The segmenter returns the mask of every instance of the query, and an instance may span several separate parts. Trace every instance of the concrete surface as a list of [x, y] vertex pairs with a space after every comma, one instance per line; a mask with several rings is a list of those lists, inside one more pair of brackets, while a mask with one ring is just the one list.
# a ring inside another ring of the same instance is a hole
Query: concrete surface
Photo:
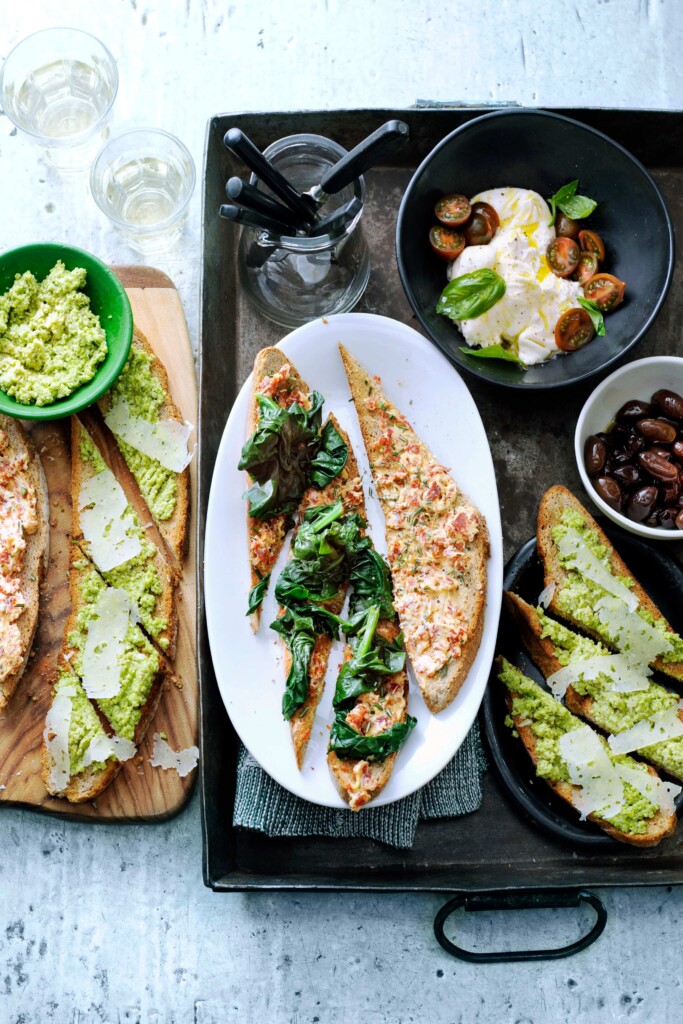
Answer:
[[[674, 1021], [680, 1014], [680, 981], [676, 968], [683, 890], [606, 891], [609, 924], [599, 944], [566, 962], [478, 968], [455, 962], [437, 947], [430, 928], [441, 897], [407, 897], [214, 895], [202, 886], [198, 803], [196, 797], [183, 815], [164, 826], [94, 827], [60, 822], [22, 810], [2, 809], [0, 828], [0, 1023], [136, 1024], [221, 1024], [256, 1021], [337, 1024], [432, 1021], [471, 1024], [605, 1024], [612, 1021]], [[56, 23], [82, 26], [105, 40], [118, 60], [121, 80], [113, 128], [145, 123], [170, 129], [187, 141], [200, 169], [205, 120], [216, 111], [411, 104], [417, 97], [470, 102], [510, 100], [539, 105], [611, 105], [675, 108], [682, 106], [683, 10], [675, 0], [582, 0], [437, 3], [432, 0], [292, 0], [288, 3], [203, 0], [27, 0], [0, 5], [0, 59], [24, 34]], [[112, 262], [134, 262], [135, 256], [111, 231], [89, 198], [85, 178], [60, 178], [43, 161], [38, 150], [0, 115], [0, 248], [42, 239], [68, 239]], [[589, 916], [567, 911], [458, 919], [459, 938], [478, 948], [525, 946], [575, 938]], [[197, 332], [200, 192], [196, 190], [189, 229], [178, 247], [155, 261], [180, 288], [194, 341]]]

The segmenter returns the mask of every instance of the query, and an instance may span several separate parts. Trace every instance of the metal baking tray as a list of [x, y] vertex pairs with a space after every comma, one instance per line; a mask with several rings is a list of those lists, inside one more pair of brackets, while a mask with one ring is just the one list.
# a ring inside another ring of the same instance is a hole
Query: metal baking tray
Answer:
[[[394, 255], [395, 220], [403, 191], [416, 166], [438, 141], [462, 123], [491, 109], [420, 105], [407, 109], [216, 115], [208, 123], [205, 154], [200, 369], [200, 430], [198, 543], [199, 661], [201, 688], [201, 762], [205, 884], [218, 891], [268, 890], [425, 891], [456, 894], [437, 919], [437, 937], [447, 949], [442, 922], [457, 904], [472, 909], [576, 902], [585, 886], [677, 884], [683, 881], [683, 834], [653, 850], [621, 848], [589, 852], [572, 849], [527, 822], [502, 791], [493, 771], [487, 773], [482, 809], [469, 816], [420, 823], [413, 848], [399, 851], [369, 840], [332, 840], [328, 838], [272, 838], [232, 827], [237, 740], [222, 703], [212, 669], [203, 609], [203, 539], [207, 502], [215, 456], [230, 408], [259, 348], [278, 341], [283, 332], [256, 314], [239, 290], [236, 267], [238, 228], [217, 216], [227, 178], [244, 170], [221, 143], [229, 126], [241, 127], [260, 148], [289, 133], [321, 133], [350, 148], [384, 121], [398, 117], [409, 123], [411, 140], [392, 161], [366, 175], [367, 201], [363, 220], [373, 263], [370, 283], [359, 310], [383, 314], [417, 327], [400, 285]], [[527, 395], [466, 377], [487, 429], [497, 474], [507, 558], [534, 533], [537, 504], [547, 486], [562, 481], [586, 502], [573, 457], [573, 430], [580, 408], [599, 377], [564, 391]], [[662, 189], [678, 233], [683, 223], [683, 112], [587, 109], [558, 111], [597, 128], [625, 146], [648, 167]], [[654, 327], [631, 357], [675, 352], [683, 310], [680, 258], [669, 295]], [[544, 951], [543, 955], [560, 955], [567, 951]], [[599, 914], [594, 933], [604, 925]]]

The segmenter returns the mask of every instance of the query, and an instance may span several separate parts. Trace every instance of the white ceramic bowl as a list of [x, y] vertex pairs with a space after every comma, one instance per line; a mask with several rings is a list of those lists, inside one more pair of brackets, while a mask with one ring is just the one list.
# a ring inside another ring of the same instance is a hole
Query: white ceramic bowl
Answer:
[[632, 362], [614, 372], [598, 386], [585, 403], [578, 419], [575, 434], [575, 454], [580, 475], [585, 488], [594, 503], [606, 516], [629, 532], [648, 539], [675, 541], [683, 541], [683, 531], [650, 527], [633, 521], [610, 507], [596, 492], [584, 466], [584, 449], [587, 438], [591, 435], [605, 430], [621, 406], [629, 399], [640, 399], [648, 401], [653, 393], [659, 389], [666, 388], [683, 395], [683, 358], [671, 356], [655, 356]]

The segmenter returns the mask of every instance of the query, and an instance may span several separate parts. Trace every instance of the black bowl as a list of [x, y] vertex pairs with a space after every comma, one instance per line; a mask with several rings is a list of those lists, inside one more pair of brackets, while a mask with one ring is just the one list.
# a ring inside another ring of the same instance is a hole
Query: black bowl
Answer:
[[[645, 168], [622, 147], [595, 129], [563, 116], [536, 110], [515, 110], [489, 113], [469, 121], [442, 140], [419, 167], [408, 185], [398, 215], [396, 245], [399, 274], [408, 299], [426, 333], [455, 364], [483, 379], [512, 388], [549, 388], [570, 385], [605, 369], [634, 345], [649, 329], [668, 291], [674, 265], [674, 238], [672, 224], [661, 193]], [[628, 284], [624, 304], [606, 318], [606, 334], [579, 351], [524, 370], [514, 363], [474, 357], [460, 351], [466, 344], [457, 326], [434, 310], [446, 282], [445, 264], [434, 255], [428, 243], [429, 228], [435, 223], [434, 204], [444, 193], [457, 192], [471, 196], [486, 189], [512, 186], [533, 189], [546, 198], [575, 177], [579, 179], [581, 192], [600, 202], [588, 223], [607, 243], [606, 269]]]

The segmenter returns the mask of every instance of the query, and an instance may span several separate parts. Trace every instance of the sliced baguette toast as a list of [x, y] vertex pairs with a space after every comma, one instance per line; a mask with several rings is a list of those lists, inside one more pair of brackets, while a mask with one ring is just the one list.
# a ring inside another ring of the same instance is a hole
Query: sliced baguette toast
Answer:
[[[327, 756], [328, 765], [339, 793], [353, 811], [359, 811], [382, 791], [390, 777], [399, 751], [390, 754], [382, 761], [355, 760], [342, 758], [334, 751], [329, 750]], [[385, 692], [394, 692], [393, 705], [395, 713], [392, 723], [406, 722], [409, 684], [406, 668], [384, 680]], [[377, 632], [389, 641], [396, 639], [400, 632], [397, 624], [381, 619]], [[381, 699], [379, 693], [364, 693], [357, 700], [351, 714], [365, 708], [370, 708]], [[352, 655], [351, 647], [346, 645], [344, 660], [349, 660]]]
[[[260, 417], [257, 399], [258, 394], [268, 393], [282, 408], [287, 408], [296, 401], [302, 393], [307, 397], [311, 390], [291, 362], [279, 348], [267, 347], [258, 353], [254, 365], [247, 423], [247, 439], [256, 431]], [[250, 575], [250, 588], [256, 587], [259, 581], [271, 573], [284, 544], [286, 534], [291, 524], [290, 517], [282, 514], [265, 521], [254, 518], [247, 512], [247, 517]], [[261, 605], [249, 616], [252, 628], [255, 633], [260, 623]], [[249, 486], [253, 482], [248, 475]]]
[[[677, 820], [675, 813], [668, 813], [660, 808], [647, 822], [647, 827], [645, 833], [625, 832], [616, 827], [609, 821], [602, 819], [593, 813], [588, 814], [588, 819], [595, 822], [600, 828], [613, 838], [621, 842], [640, 847], [653, 847], [675, 831]], [[515, 728], [532, 762], [536, 766], [538, 762], [537, 741], [531, 724], [521, 716], [513, 713], [514, 698], [518, 695], [508, 686], [506, 701]], [[559, 797], [572, 806], [576, 795], [582, 788], [562, 780], [554, 781], [544, 778], [545, 782]], [[499, 657], [494, 664], [499, 677], [504, 670], [511, 667], [504, 659]], [[647, 765], [647, 771], [654, 777], [658, 777], [654, 769]], [[555, 700], [548, 694], [542, 691], [549, 700]], [[567, 716], [571, 713], [565, 709]], [[533, 683], [527, 679], [525, 683]]]
[[[306, 700], [290, 720], [290, 728], [298, 769], [302, 767], [316, 712], [322, 695], [332, 642], [329, 637], [318, 635], [311, 656], [309, 667], [309, 692]], [[366, 517], [363, 492], [356, 459], [347, 434], [343, 431], [334, 415], [330, 415], [329, 419], [347, 445], [348, 455], [346, 465], [340, 474], [322, 489], [310, 488], [304, 494], [300, 507], [302, 515], [307, 509], [323, 505], [332, 504], [338, 500], [342, 501], [345, 514], [357, 512]], [[341, 588], [337, 599], [325, 605], [335, 615], [341, 613], [347, 588], [346, 584]], [[285, 644], [284, 649], [284, 667], [286, 676], [291, 669], [291, 656]]]
[[[121, 439], [116, 438], [120, 451], [134, 478], [156, 524], [178, 567], [182, 565], [187, 546], [190, 492], [190, 471], [188, 466], [181, 473], [169, 474], [156, 460], [135, 451]], [[97, 402], [100, 410], [106, 418], [114, 399], [120, 395], [128, 401], [135, 414], [135, 388], [141, 380], [146, 383], [159, 418], [183, 423], [184, 419], [170, 394], [166, 369], [151, 347], [145, 335], [135, 327], [131, 353], [122, 373], [112, 388]], [[166, 497], [164, 515], [154, 515], [153, 507], [161, 486]]]
[[[126, 667], [122, 674], [121, 694], [112, 698], [104, 698], [93, 702], [109, 723], [112, 731], [123, 738], [132, 739], [137, 746], [144, 737], [156, 711], [161, 695], [167, 671], [165, 659], [156, 650], [138, 625], [130, 624], [124, 652]], [[71, 613], [65, 629], [63, 648], [64, 658], [78, 676], [81, 672], [81, 652], [92, 616], [91, 607], [99, 594], [107, 585], [90, 561], [86, 558], [75, 543], [72, 547], [70, 574]]]
[[452, 702], [466, 678], [478, 650], [483, 631], [489, 548], [487, 526], [481, 514], [460, 492], [452, 478], [384, 394], [378, 378], [370, 376], [341, 344], [341, 355], [355, 405], [376, 488], [385, 515], [388, 555], [395, 591], [395, 603], [410, 660], [426, 704], [432, 712], [440, 712]]
[[0, 422], [0, 514], [7, 530], [10, 524], [8, 505], [19, 506], [20, 527], [25, 545], [17, 574], [9, 573], [1, 589], [11, 595], [16, 579], [21, 602], [15, 608], [0, 614], [0, 715], [4, 711], [25, 670], [29, 659], [38, 621], [41, 587], [45, 575], [49, 553], [49, 514], [47, 486], [39, 456], [18, 421], [2, 414]]
[[[569, 574], [560, 561], [557, 546], [553, 538], [553, 529], [560, 524], [565, 510], [579, 514], [588, 528], [595, 532], [600, 541], [609, 551], [609, 561], [613, 574], [632, 581], [631, 591], [639, 600], [639, 609], [644, 609], [654, 620], [663, 622], [668, 632], [676, 635], [670, 625], [614, 549], [608, 537], [574, 495], [565, 486], [555, 485], [546, 491], [541, 501], [538, 516], [537, 540], [539, 554], [543, 562], [545, 585], [556, 584], [548, 606], [553, 613], [581, 629], [596, 639], [615, 649], [607, 637], [578, 617], [576, 612], [560, 603], [560, 591], [569, 579]], [[675, 679], [683, 681], [683, 661], [666, 661], [660, 655], [651, 665]]]
[[[41, 763], [41, 772], [43, 781], [49, 795], [62, 797], [73, 803], [80, 803], [94, 799], [102, 793], [111, 783], [122, 767], [122, 762], [115, 758], [111, 758], [103, 765], [89, 765], [70, 777], [66, 786], [60, 789], [53, 782], [53, 774], [54, 761], [48, 744], [47, 726], [43, 739]], [[69, 670], [60, 670], [57, 682], [53, 691], [53, 697], [65, 684], [76, 692], [79, 702], [85, 707], [89, 721], [88, 737], [96, 735], [107, 735], [94, 708], [88, 700], [77, 676]], [[71, 757], [76, 745], [80, 745], [81, 737], [77, 729], [69, 729], [69, 752]]]
[[[559, 660], [557, 648], [549, 637], [543, 635], [543, 624], [536, 609], [515, 594], [506, 592], [504, 596], [505, 606], [520, 631], [521, 638], [532, 659], [546, 679], [562, 668], [564, 664]], [[638, 756], [683, 782], [683, 737], [649, 745], [637, 751]], [[590, 694], [581, 694], [570, 684], [565, 692], [564, 702], [571, 712], [610, 733], [607, 721], [600, 712], [600, 706]], [[675, 706], [679, 696], [652, 682], [651, 687], [671, 698], [670, 703]], [[595, 649], [591, 654], [609, 653], [604, 647], [582, 638], [585, 644], [591, 644]], [[635, 704], [640, 698], [642, 691], [637, 691], [629, 700]], [[627, 693], [614, 696], [629, 703]], [[678, 709], [678, 716], [683, 722], [683, 709]]]
[[[130, 625], [129, 633], [134, 639], [126, 644], [125, 656], [132, 662], [132, 672], [127, 668], [123, 674], [122, 691], [119, 697], [97, 701], [87, 698], [79, 676], [81, 644], [87, 632], [87, 604], [107, 584], [77, 544], [73, 543], [71, 549], [69, 583], [71, 603], [71, 613], [65, 627], [61, 656], [67, 668], [61, 669], [59, 675], [78, 688], [80, 698], [87, 701], [103, 732], [108, 735], [118, 735], [132, 740], [137, 748], [144, 738], [155, 715], [166, 682], [171, 676], [170, 663], [158, 653], [137, 625]], [[122, 762], [114, 757], [109, 758], [104, 766], [92, 765], [72, 775], [67, 786], [58, 791], [51, 784], [52, 759], [44, 731], [42, 751], [42, 778], [50, 794], [78, 803], [94, 799], [110, 785], [122, 767]], [[125, 710], [125, 700], [135, 709], [130, 724], [121, 729], [121, 717]], [[53, 690], [52, 700], [58, 691], [58, 684]]]
[[[170, 659], [174, 658], [177, 632], [177, 615], [173, 597], [177, 578], [140, 523], [133, 509], [128, 504], [125, 513], [132, 517], [142, 548], [140, 554], [119, 566], [104, 572], [98, 569], [105, 580], [112, 586], [126, 590], [138, 605], [142, 625], [146, 632], [158, 643]], [[71, 419], [72, 537], [87, 557], [91, 558], [87, 541], [83, 537], [79, 496], [83, 485], [94, 476], [108, 468], [96, 445], [76, 416]], [[145, 582], [143, 598], [139, 601], [141, 579]]]

